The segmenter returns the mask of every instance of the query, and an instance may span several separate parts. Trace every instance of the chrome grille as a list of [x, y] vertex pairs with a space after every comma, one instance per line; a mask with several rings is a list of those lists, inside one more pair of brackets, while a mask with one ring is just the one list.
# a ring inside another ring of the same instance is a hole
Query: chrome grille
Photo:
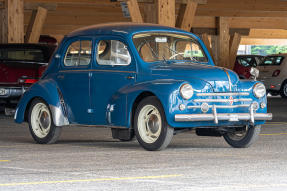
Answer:
[[[243, 108], [247, 108], [251, 105], [253, 100], [247, 96], [251, 95], [250, 94], [249, 92], [226, 92], [216, 93], [213, 92], [209, 93], [197, 93], [197, 98], [191, 101], [194, 103], [199, 103], [200, 105], [196, 104], [187, 106], [188, 109], [196, 109], [201, 108], [201, 102], [202, 103], [210, 103], [212, 104], [208, 107], [211, 108], [214, 106], [219, 109], [228, 109]], [[233, 105], [233, 103], [237, 103], [240, 102], [244, 102], [244, 103], [237, 105]], [[232, 99], [229, 98], [232, 97]], [[220, 104], [217, 103], [222, 103]]]

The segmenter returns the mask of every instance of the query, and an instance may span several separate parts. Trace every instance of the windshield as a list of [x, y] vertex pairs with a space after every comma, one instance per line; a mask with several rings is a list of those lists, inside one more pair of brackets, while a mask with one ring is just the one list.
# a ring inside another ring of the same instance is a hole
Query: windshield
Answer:
[[0, 60], [19, 61], [23, 61], [40, 62], [44, 62], [45, 60], [43, 51], [39, 49], [34, 49], [10, 48], [6, 48], [4, 49], [0, 49]]
[[182, 60], [198, 62], [209, 62], [205, 54], [200, 45], [196, 40], [189, 36], [182, 35], [170, 33], [143, 33], [139, 34], [133, 36], [133, 41], [137, 50], [138, 50], [139, 54], [144, 61], [149, 62], [159, 61], [164, 60], [164, 61], [171, 60]]

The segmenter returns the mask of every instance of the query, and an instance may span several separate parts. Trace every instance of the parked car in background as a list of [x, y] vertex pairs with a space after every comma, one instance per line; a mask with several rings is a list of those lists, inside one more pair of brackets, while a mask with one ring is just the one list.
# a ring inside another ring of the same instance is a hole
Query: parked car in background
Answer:
[[171, 27], [149, 24], [120, 23], [97, 25], [77, 30], [67, 35], [59, 46], [46, 71], [45, 75], [24, 94], [16, 110], [15, 119], [16, 123], [28, 122], [32, 136], [37, 143], [53, 143], [58, 139], [62, 126], [77, 124], [98, 127], [111, 127], [113, 138], [126, 141], [131, 140], [135, 134], [142, 147], [148, 150], [161, 150], [168, 146], [175, 132], [179, 132], [194, 129], [199, 136], [223, 136], [227, 143], [234, 147], [248, 147], [255, 141], [259, 134], [261, 126], [265, 121], [272, 119], [272, 114], [267, 113], [265, 86], [260, 82], [252, 80], [240, 81], [237, 74], [230, 70], [215, 66], [203, 42], [196, 36], [191, 33]]
[[51, 36], [47, 35], [40, 35], [39, 42], [41, 44], [47, 44], [57, 46], [58, 44], [57, 39]]
[[250, 73], [250, 69], [253, 67], [257, 67], [264, 59], [264, 56], [256, 55], [238, 55], [235, 62], [234, 68], [233, 70], [237, 73], [241, 80], [242, 79], [250, 79], [251, 75]]
[[33, 84], [38, 80], [46, 68], [48, 64], [50, 58], [54, 51], [56, 46], [52, 45], [42, 44], [0, 44], [0, 106], [5, 108], [5, 113], [8, 114], [14, 111], [20, 98], [25, 91]]
[[258, 80], [262, 81], [265, 85], [268, 92], [272, 95], [276, 95], [280, 94], [282, 98], [287, 98], [287, 58], [286, 60], [287, 54], [274, 54], [276, 55], [271, 55], [267, 56], [264, 60], [258, 67], [258, 68], [260, 72], [259, 78]]

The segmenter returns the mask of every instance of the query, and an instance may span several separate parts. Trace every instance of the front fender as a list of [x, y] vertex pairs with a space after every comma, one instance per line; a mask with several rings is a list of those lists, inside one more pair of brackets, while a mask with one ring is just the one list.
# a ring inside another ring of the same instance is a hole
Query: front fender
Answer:
[[61, 126], [69, 124], [69, 123], [63, 112], [60, 100], [59, 90], [58, 90], [56, 82], [51, 79], [44, 79], [40, 81], [39, 81], [29, 88], [29, 90], [25, 92], [18, 104], [14, 118], [16, 123], [21, 123], [25, 121], [25, 113], [28, 109], [29, 105], [34, 98], [38, 98], [42, 99], [48, 104], [51, 111], [53, 120], [55, 125], [57, 126]]
[[131, 86], [126, 87], [118, 91], [112, 98], [107, 108], [107, 118], [108, 124], [114, 126], [127, 127], [131, 127], [132, 108], [135, 101], [139, 95], [145, 92], [148, 92], [154, 95], [159, 99], [163, 106], [168, 123], [173, 119], [169, 117], [169, 112], [170, 114], [172, 110], [170, 102], [171, 103], [177, 102], [176, 97], [177, 97], [180, 85], [185, 82], [181, 80], [171, 80], [160, 79], [156, 80], [150, 81], [134, 84]]

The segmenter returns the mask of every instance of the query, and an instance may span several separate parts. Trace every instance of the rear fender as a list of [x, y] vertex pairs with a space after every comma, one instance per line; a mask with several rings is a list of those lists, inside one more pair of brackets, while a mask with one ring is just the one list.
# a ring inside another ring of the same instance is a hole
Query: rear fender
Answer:
[[53, 80], [49, 79], [44, 79], [40, 81], [39, 81], [29, 88], [29, 90], [25, 92], [20, 101], [18, 104], [14, 118], [16, 123], [21, 123], [28, 120], [25, 117], [26, 112], [28, 112], [29, 106], [33, 100], [33, 99], [38, 98], [39, 98], [45, 101], [49, 106], [50, 110], [52, 114], [53, 121], [56, 126], [61, 126], [68, 125], [69, 123], [68, 119], [67, 119], [61, 104], [61, 94], [58, 88], [57, 89], [57, 85]]

